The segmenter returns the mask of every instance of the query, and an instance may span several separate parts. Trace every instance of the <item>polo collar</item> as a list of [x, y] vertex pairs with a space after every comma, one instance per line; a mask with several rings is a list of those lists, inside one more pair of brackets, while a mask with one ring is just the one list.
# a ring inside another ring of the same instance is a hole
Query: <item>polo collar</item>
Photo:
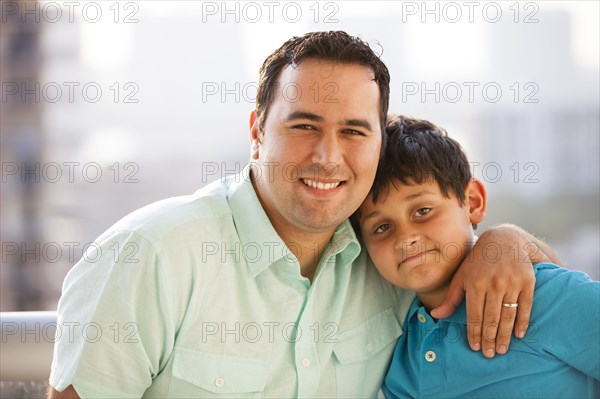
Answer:
[[[466, 325], [466, 302], [464, 299], [457, 308], [453, 314], [446, 318], [438, 320], [438, 324], [441, 322], [448, 322], [461, 324]], [[422, 303], [417, 297], [413, 302], [408, 312], [407, 319], [411, 321], [415, 318], [417, 313], [419, 309], [423, 307]]]

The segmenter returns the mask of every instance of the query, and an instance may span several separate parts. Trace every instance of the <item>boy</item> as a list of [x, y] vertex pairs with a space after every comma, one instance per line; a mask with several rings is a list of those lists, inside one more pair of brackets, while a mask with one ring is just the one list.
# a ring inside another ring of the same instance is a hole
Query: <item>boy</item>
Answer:
[[[587, 275], [547, 263], [535, 264], [536, 288], [531, 320], [532, 334], [511, 344], [512, 351], [503, 356], [486, 359], [471, 351], [464, 333], [466, 323], [464, 302], [450, 318], [435, 320], [428, 313], [443, 300], [453, 275], [475, 241], [473, 230], [484, 218], [486, 207], [486, 193], [482, 182], [471, 177], [468, 161], [459, 144], [447, 136], [445, 131], [426, 121], [392, 115], [387, 124], [388, 140], [386, 150], [370, 194], [357, 213], [362, 238], [377, 269], [388, 281], [402, 288], [415, 291], [417, 295], [404, 322], [404, 333], [398, 341], [392, 362], [382, 389], [387, 397], [600, 397], [600, 283], [591, 281]], [[517, 310], [518, 300], [505, 298], [503, 316]], [[489, 256], [496, 256], [490, 247]]]

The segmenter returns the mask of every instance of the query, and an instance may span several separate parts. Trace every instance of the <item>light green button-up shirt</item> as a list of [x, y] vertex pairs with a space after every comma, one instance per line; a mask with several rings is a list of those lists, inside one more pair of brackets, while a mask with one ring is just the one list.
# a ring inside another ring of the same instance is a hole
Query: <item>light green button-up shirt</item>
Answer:
[[380, 277], [362, 249], [348, 220], [338, 227], [318, 266], [313, 282], [301, 276], [298, 262], [274, 230], [258, 199], [245, 169], [244, 173], [211, 184], [193, 195], [160, 201], [130, 214], [106, 231], [67, 275], [59, 305], [58, 329], [50, 382], [59, 391], [72, 384], [81, 397], [375, 397], [381, 384], [413, 295], [395, 288]]

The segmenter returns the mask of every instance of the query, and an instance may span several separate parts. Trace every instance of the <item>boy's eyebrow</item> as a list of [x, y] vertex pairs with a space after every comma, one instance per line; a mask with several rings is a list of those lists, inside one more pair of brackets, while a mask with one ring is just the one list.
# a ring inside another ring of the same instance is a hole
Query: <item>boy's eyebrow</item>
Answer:
[[379, 215], [381, 213], [377, 210], [374, 210], [363, 218], [361, 216], [360, 220], [361, 222], [367, 220], [367, 219], [375, 217]]
[[423, 190], [419, 192], [408, 196], [403, 199], [404, 200], [412, 200], [427, 194], [430, 194], [435, 195], [435, 193], [431, 191], [425, 190]]
[[[401, 200], [405, 201], [413, 200], [427, 194], [435, 195], [436, 193], [431, 191], [425, 190], [423, 190], [419, 192], [408, 196]], [[360, 220], [361, 222], [374, 217], [378, 216], [380, 213], [378, 210], [374, 210], [368, 214], [363, 218], [361, 216]]]

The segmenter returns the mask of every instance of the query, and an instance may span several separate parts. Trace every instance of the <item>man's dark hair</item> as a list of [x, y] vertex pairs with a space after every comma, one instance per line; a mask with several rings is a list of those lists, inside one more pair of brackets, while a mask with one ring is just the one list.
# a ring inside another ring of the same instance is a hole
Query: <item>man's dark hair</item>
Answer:
[[277, 80], [281, 71], [288, 65], [296, 66], [306, 59], [317, 59], [346, 64], [356, 64], [370, 67], [374, 74], [374, 81], [378, 84], [380, 93], [380, 121], [382, 133], [385, 138], [385, 124], [389, 103], [389, 86], [390, 78], [388, 69], [375, 52], [370, 48], [368, 44], [359, 38], [351, 36], [342, 31], [330, 31], [328, 32], [312, 32], [299, 37], [294, 37], [286, 42], [266, 59], [261, 67], [256, 98], [256, 109], [259, 120], [259, 128], [263, 130], [268, 110], [274, 99]]
[[471, 178], [471, 172], [467, 158], [459, 143], [449, 137], [446, 131], [428, 121], [416, 119], [398, 115], [389, 115], [386, 128], [387, 140], [385, 151], [379, 165], [371, 192], [375, 204], [379, 195], [385, 195], [390, 188], [390, 184], [394, 185], [398, 182], [405, 184], [421, 184], [428, 181], [433, 181], [437, 182], [443, 194], [449, 199], [452, 192], [458, 199], [461, 205], [465, 204], [465, 189], [468, 182]]

